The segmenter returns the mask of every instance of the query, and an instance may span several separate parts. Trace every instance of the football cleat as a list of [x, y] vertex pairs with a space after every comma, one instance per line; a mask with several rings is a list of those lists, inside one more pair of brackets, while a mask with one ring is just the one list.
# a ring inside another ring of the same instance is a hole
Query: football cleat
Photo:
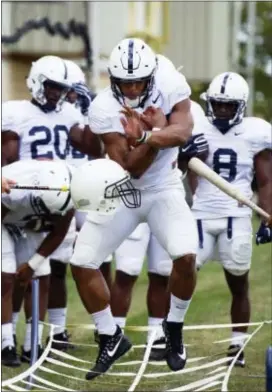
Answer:
[[[25, 363], [30, 363], [31, 359], [31, 350], [27, 350], [29, 351], [24, 350], [23, 345], [22, 348], [21, 361]], [[42, 347], [41, 346], [40, 344], [38, 347], [38, 354], [37, 359], [39, 359], [43, 352], [44, 351]]]
[[[228, 364], [229, 365], [240, 350], [241, 348], [241, 346], [237, 345], [230, 345], [228, 349], [227, 356], [231, 358], [231, 359]], [[234, 366], [239, 367], [245, 367], [245, 361], [244, 352], [242, 351], [239, 355], [235, 362]]]
[[6, 346], [1, 352], [1, 361], [2, 365], [9, 367], [17, 367], [21, 365], [21, 363], [17, 353], [16, 350], [15, 346]]
[[183, 344], [182, 333], [183, 323], [165, 321], [164, 319], [163, 324], [163, 329], [165, 334], [166, 340], [166, 353], [165, 358], [168, 365], [171, 370], [174, 371], [182, 370], [185, 366], [187, 358], [186, 350]]
[[96, 360], [95, 366], [86, 374], [86, 380], [91, 380], [106, 372], [113, 364], [117, 360], [131, 349], [132, 345], [128, 338], [122, 333], [121, 328], [117, 325], [117, 329], [114, 335], [105, 335], [103, 334], [99, 335], [99, 351], [98, 356]]
[[153, 342], [152, 348], [150, 353], [149, 360], [154, 361], [161, 361], [166, 359], [166, 341], [165, 337], [161, 337]]
[[[61, 351], [66, 351], [69, 349], [73, 349], [76, 347], [70, 343], [69, 342], [70, 335], [68, 333], [66, 329], [65, 331], [58, 334], [53, 335], [52, 348]], [[46, 345], [47, 345], [49, 341], [49, 336], [46, 341]]]

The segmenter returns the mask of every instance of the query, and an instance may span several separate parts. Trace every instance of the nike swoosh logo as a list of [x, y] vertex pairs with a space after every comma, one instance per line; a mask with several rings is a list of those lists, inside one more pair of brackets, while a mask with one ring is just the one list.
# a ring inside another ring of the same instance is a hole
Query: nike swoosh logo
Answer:
[[185, 152], [190, 149], [191, 146], [186, 146], [188, 147], [182, 148], [182, 152]]
[[237, 136], [242, 134], [242, 132], [238, 133], [235, 133], [233, 134]]
[[107, 350], [107, 353], [109, 357], [113, 357], [117, 350], [122, 340], [122, 336], [116, 345], [113, 350], [109, 351], [111, 350]]
[[183, 349], [183, 353], [182, 354], [178, 353], [178, 355], [181, 359], [185, 361], [187, 357], [186, 356], [186, 350], [184, 346]]
[[160, 96], [160, 93], [155, 100], [152, 100], [152, 103], [155, 104], [158, 100]]

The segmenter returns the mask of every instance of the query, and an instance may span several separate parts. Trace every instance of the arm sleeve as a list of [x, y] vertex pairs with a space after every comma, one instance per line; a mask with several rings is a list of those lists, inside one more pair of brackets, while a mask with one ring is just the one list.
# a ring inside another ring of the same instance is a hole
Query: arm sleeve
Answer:
[[251, 129], [250, 135], [252, 138], [251, 143], [252, 141], [252, 147], [254, 155], [255, 155], [264, 150], [268, 149], [272, 150], [272, 129], [271, 124], [264, 120], [259, 118], [252, 118], [251, 121], [252, 131]]
[[108, 113], [104, 110], [99, 107], [95, 106], [93, 106], [90, 111], [89, 114], [89, 124], [92, 131], [97, 134], [104, 134], [112, 132], [117, 132], [123, 134], [124, 134], [123, 126], [122, 125], [120, 121], [120, 114], [118, 113]]
[[184, 76], [185, 75], [183, 75], [176, 71], [173, 76], [171, 83], [172, 86], [171, 91], [169, 94], [169, 107], [171, 111], [175, 105], [180, 102], [189, 98], [191, 94], [191, 89]]
[[7, 131], [12, 131], [14, 132], [20, 136], [20, 134], [19, 129], [20, 129], [19, 125], [21, 116], [20, 115], [20, 110], [14, 101], [7, 101], [9, 102], [4, 102], [2, 105], [2, 132]]

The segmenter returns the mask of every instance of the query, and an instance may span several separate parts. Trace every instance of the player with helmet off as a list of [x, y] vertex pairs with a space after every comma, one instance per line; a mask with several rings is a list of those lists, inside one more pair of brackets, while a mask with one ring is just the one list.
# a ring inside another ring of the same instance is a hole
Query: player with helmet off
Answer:
[[[21, 365], [16, 350], [16, 341], [13, 336], [12, 321], [12, 299], [16, 270], [20, 281], [26, 286], [34, 275], [40, 279], [40, 321], [44, 321], [47, 305], [50, 268], [48, 257], [61, 243], [67, 232], [74, 213], [70, 192], [57, 191], [13, 189], [9, 194], [2, 195], [2, 271], [1, 275], [2, 283], [2, 364], [13, 367]], [[23, 160], [3, 167], [3, 174], [12, 179], [19, 178], [22, 185], [33, 186], [52, 186], [57, 188], [70, 185], [71, 174], [69, 169], [63, 162]], [[29, 362], [31, 354], [31, 324], [27, 323], [24, 343], [21, 358], [22, 362]], [[26, 301], [25, 306], [26, 320], [31, 319], [31, 305]], [[39, 324], [39, 356], [42, 351], [41, 339], [43, 325]]]
[[[207, 91], [203, 96], [206, 101], [206, 118], [196, 128], [204, 134], [209, 146], [209, 152], [206, 164], [250, 199], [252, 195], [251, 184], [255, 173], [257, 183], [259, 204], [268, 214], [272, 214], [272, 183], [271, 124], [260, 118], [244, 116], [249, 94], [249, 87], [243, 77], [236, 73], [226, 72], [215, 77], [211, 82]], [[217, 188], [204, 178], [199, 176], [194, 194], [192, 210], [197, 221], [199, 237], [199, 248], [197, 256], [197, 265], [200, 269], [209, 260], [219, 260], [223, 267], [226, 280], [232, 296], [231, 309], [231, 320], [233, 324], [250, 322], [249, 274], [252, 252], [252, 213], [250, 208], [240, 204]], [[228, 351], [228, 355], [233, 359], [244, 344], [247, 336], [247, 326], [241, 327], [234, 326], [232, 330], [232, 337]], [[272, 242], [272, 230], [262, 221], [256, 235], [256, 245]], [[245, 366], [244, 352], [241, 352], [236, 362], [237, 366]]]
[[[169, 281], [171, 297], [170, 310], [163, 324], [167, 348], [166, 359], [170, 368], [175, 371], [182, 369], [186, 362], [186, 352], [182, 337], [182, 328], [185, 315], [190, 303], [196, 282], [195, 257], [197, 245], [197, 232], [194, 218], [184, 198], [177, 162], [179, 146], [185, 145], [192, 133], [193, 121], [190, 109], [190, 89], [184, 76], [176, 71], [168, 75], [157, 71], [157, 58], [153, 51], [141, 40], [132, 38], [121, 41], [112, 51], [109, 62], [109, 74], [111, 86], [98, 94], [92, 104], [89, 117], [91, 130], [100, 136], [110, 158], [130, 173], [131, 177], [130, 184], [126, 189], [121, 188], [125, 204], [122, 203], [113, 216], [107, 216], [111, 211], [110, 205], [107, 201], [109, 181], [105, 181], [99, 208], [94, 210], [90, 201], [94, 196], [90, 194], [83, 198], [84, 183], [79, 183], [78, 204], [86, 204], [91, 210], [78, 236], [71, 262], [74, 277], [82, 300], [87, 310], [92, 316], [100, 336], [100, 350], [95, 365], [85, 377], [91, 379], [107, 371], [112, 364], [129, 349], [131, 345], [114, 321], [109, 306], [110, 298], [98, 268], [103, 260], [115, 250], [141, 222], [147, 222], [151, 231], [168, 253], [173, 261], [173, 266]], [[141, 205], [134, 193], [134, 201], [126, 201], [132, 186], [141, 192]], [[110, 194], [115, 196], [116, 191]]]

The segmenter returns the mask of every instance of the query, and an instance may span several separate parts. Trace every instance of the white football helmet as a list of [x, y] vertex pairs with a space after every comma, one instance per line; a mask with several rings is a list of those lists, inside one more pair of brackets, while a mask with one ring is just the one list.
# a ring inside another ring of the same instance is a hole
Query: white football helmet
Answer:
[[130, 176], [119, 164], [112, 160], [106, 159], [94, 159], [96, 160], [89, 161], [79, 166], [73, 174], [70, 188], [72, 199], [76, 208], [81, 211], [96, 213], [98, 216], [105, 215], [109, 216], [115, 213], [116, 208], [120, 205], [121, 200], [127, 208], [136, 208], [140, 206], [141, 202], [141, 198], [140, 191], [134, 188], [130, 180]]
[[249, 94], [249, 86], [245, 79], [239, 74], [232, 72], [225, 72], [215, 77], [210, 84], [206, 93], [201, 94], [201, 98], [205, 100], [207, 104], [206, 114], [210, 122], [218, 128], [223, 133], [227, 132], [231, 127], [240, 123], [244, 115]]
[[54, 110], [59, 111], [62, 105], [69, 90], [68, 70], [65, 61], [60, 58], [56, 56], [45, 56], [32, 63], [30, 71], [26, 81], [28, 88], [32, 96], [40, 105], [45, 107], [47, 103], [47, 100], [44, 93], [44, 84], [46, 81], [59, 86], [63, 88], [63, 93], [58, 101]]
[[[110, 77], [112, 91], [114, 96], [122, 105], [126, 104], [134, 108], [144, 105], [144, 102], [151, 96], [154, 83], [154, 75], [157, 68], [157, 57], [153, 51], [143, 40], [136, 38], [129, 38], [123, 40], [112, 50], [109, 61], [108, 70]], [[139, 81], [147, 81], [147, 86], [143, 93], [136, 99], [131, 100], [123, 95], [119, 87], [119, 82], [126, 83], [136, 82]]]
[[[34, 190], [32, 192], [32, 201], [34, 209], [36, 208], [38, 213], [56, 214], [63, 215], [70, 209], [74, 207], [71, 199], [71, 195], [69, 191]], [[41, 168], [37, 178], [35, 178], [35, 186], [47, 186], [59, 188], [64, 187], [70, 188], [70, 184], [72, 176], [70, 168], [63, 161], [41, 161]]]
[[78, 83], [86, 83], [86, 79], [84, 74], [81, 68], [74, 62], [70, 60], [65, 59], [64, 61], [67, 67], [68, 73], [68, 77], [69, 85], [75, 84]]

